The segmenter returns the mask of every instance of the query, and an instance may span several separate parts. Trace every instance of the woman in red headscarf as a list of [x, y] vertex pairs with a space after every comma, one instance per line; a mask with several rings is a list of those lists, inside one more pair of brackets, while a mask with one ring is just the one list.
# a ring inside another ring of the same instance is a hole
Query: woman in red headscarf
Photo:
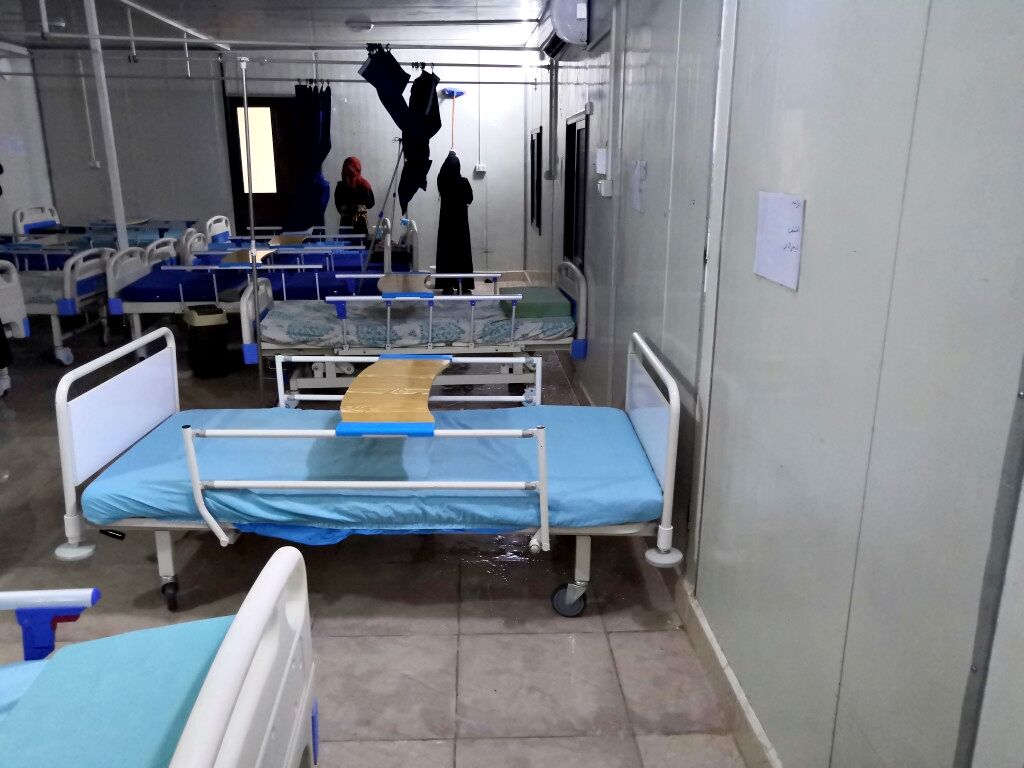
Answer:
[[371, 185], [361, 174], [361, 162], [357, 157], [351, 156], [344, 161], [340, 180], [336, 186], [334, 200], [341, 219], [339, 224], [343, 227], [353, 226], [354, 231], [364, 234], [368, 234], [367, 211], [376, 203]]

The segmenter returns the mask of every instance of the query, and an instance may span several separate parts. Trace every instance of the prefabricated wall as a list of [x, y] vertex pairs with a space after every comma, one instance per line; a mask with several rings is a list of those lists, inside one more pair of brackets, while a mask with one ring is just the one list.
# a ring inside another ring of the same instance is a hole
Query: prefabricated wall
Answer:
[[8, 49], [0, 42], [0, 60], [3, 64], [0, 70], [0, 165], [4, 166], [0, 178], [0, 232], [11, 232], [13, 211], [20, 207], [34, 205], [50, 205], [52, 201], [45, 147], [34, 80], [24, 75], [32, 72], [32, 63], [14, 49]]
[[[739, 4], [707, 450], [707, 467], [696, 591], [713, 630], [786, 767], [950, 766], [969, 723], [967, 702], [988, 562], [1024, 345], [1023, 199], [1024, 195], [1024, 88], [1019, 59], [1024, 46], [1024, 6], [1007, 2], [964, 5], [945, 0], [896, 3], [791, 1]], [[806, 199], [799, 290], [793, 291], [753, 274], [759, 190], [791, 193]]]

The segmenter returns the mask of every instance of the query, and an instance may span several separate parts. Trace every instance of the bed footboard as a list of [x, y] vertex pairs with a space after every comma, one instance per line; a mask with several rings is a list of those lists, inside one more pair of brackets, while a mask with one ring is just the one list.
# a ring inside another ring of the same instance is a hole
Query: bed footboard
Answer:
[[627, 358], [627, 380], [625, 409], [658, 480], [662, 487], [663, 497], [663, 509], [657, 535], [657, 545], [646, 552], [646, 560], [655, 567], [673, 567], [682, 561], [682, 552], [673, 546], [673, 508], [681, 403], [678, 383], [661, 360], [639, 333], [632, 333]]
[[9, 329], [13, 338], [26, 338], [29, 334], [29, 327], [23, 293], [20, 282], [18, 271], [15, 265], [11, 262], [0, 260], [0, 332], [4, 332], [5, 328]]
[[171, 768], [273, 768], [312, 766], [315, 755], [313, 680], [314, 669], [305, 565], [299, 551], [286, 546], [274, 554], [257, 579], [228, 630], [196, 700], [170, 764]]
[[[175, 341], [169, 329], [160, 328], [67, 373], [58, 384], [55, 401], [64, 503], [64, 525], [67, 542], [57, 547], [55, 554], [61, 560], [78, 560], [90, 557], [96, 546], [85, 540], [83, 519], [77, 492], [79, 486], [179, 409]], [[157, 340], [165, 343], [164, 349], [72, 398], [69, 393], [73, 383], [130, 355]]]

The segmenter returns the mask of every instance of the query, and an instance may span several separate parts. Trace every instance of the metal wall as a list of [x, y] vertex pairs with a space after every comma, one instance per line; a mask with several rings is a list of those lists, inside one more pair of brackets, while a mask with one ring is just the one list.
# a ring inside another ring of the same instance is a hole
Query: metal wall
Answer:
[[[740, 3], [737, 36], [697, 595], [739, 679], [787, 768], [951, 765], [978, 618], [979, 597], [1022, 352], [1024, 264], [1019, 257], [1024, 151], [1018, 137], [1024, 93], [1019, 75], [1024, 21], [1020, 5], [1000, 2], [959, 7], [950, 0], [841, 3], [788, 0], [772, 4]], [[758, 190], [794, 193], [807, 198], [799, 292], [791, 291], [753, 275]]]
[[[0, 232], [10, 232], [14, 209], [28, 205], [51, 204], [52, 196], [35, 87], [32, 77], [12, 76], [6, 79], [0, 77], [0, 163], [5, 168], [0, 180], [3, 193], [0, 197]], [[32, 64], [20, 56], [8, 54], [0, 43], [0, 59], [6, 59], [14, 73], [32, 72]]]
[[[558, 179], [544, 185], [544, 219], [541, 235], [530, 229], [526, 240], [529, 268], [548, 275], [562, 256], [564, 137], [566, 119], [590, 106], [593, 111], [589, 119], [590, 164], [587, 195], [585, 272], [590, 293], [588, 358], [576, 364], [577, 382], [595, 404], [622, 403], [625, 373], [621, 363], [630, 333], [640, 330], [669, 357], [685, 390], [693, 396], [696, 374], [718, 41], [721, 0], [627, 0], [617, 3], [622, 51], [611, 33], [587, 49], [569, 48], [559, 64]], [[593, 165], [596, 149], [614, 146], [613, 80], [621, 75], [624, 81], [620, 174], [614, 179], [613, 197], [600, 196]], [[545, 127], [545, 158], [548, 152], [548, 87], [542, 82], [528, 94], [528, 128]], [[630, 180], [634, 163], [643, 161], [647, 168], [640, 211], [631, 204]]]
[[[121, 59], [106, 61], [112, 116], [126, 213], [129, 218], [149, 217], [192, 218], [203, 221], [215, 214], [233, 215], [222, 96], [219, 80], [183, 78], [184, 62], [144, 60], [132, 65]], [[38, 87], [56, 207], [64, 221], [76, 224], [113, 216], [106, 169], [92, 165], [87, 125], [91, 119], [96, 158], [105, 163], [103, 144], [93, 78], [79, 78], [75, 58], [44, 59], [37, 64]], [[209, 77], [220, 73], [217, 63], [192, 63], [193, 75]], [[83, 53], [84, 73], [90, 75], [89, 56]], [[142, 79], [118, 79], [120, 74], [131, 74]]]
[[[964, 692], [971, 670], [979, 604], [1001, 483], [1019, 482], [1019, 466], [1004, 468], [1004, 456], [1017, 452], [1023, 435], [1010, 433], [1024, 348], [1024, 94], [1024, 4], [1007, 2], [961, 4], [950, 0], [933, 0], [929, 17], [892, 288], [840, 696], [833, 766], [948, 766], [956, 747]], [[1017, 752], [1012, 763], [977, 763], [982, 766], [1024, 765], [1024, 753]], [[1011, 671], [995, 668], [996, 680]]]

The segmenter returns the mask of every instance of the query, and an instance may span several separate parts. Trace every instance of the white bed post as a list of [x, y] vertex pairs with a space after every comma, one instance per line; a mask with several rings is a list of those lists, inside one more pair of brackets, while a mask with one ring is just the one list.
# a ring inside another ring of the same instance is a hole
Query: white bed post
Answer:
[[[678, 385], [674, 377], [641, 336], [637, 333], [633, 333], [630, 340], [630, 353], [634, 349], [638, 350], [642, 359], [654, 369], [667, 392], [669, 408], [669, 424], [666, 449], [664, 477], [662, 481], [663, 501], [662, 516], [658, 526], [656, 546], [648, 549], [644, 555], [648, 563], [658, 568], [671, 568], [682, 562], [683, 554], [679, 549], [673, 546], [673, 506], [681, 401]], [[627, 365], [627, 392], [630, 391], [629, 378], [631, 366]]]
[[116, 153], [116, 147], [101, 42], [95, 4], [95, 0], [83, 0], [84, 10], [91, 52], [94, 76], [102, 128], [115, 225], [119, 251], [128, 247], [128, 241], [123, 196]]
[[577, 535], [574, 574], [574, 580], [567, 585], [566, 602], [570, 604], [575, 603], [580, 597], [586, 593], [589, 584], [591, 571], [591, 537], [587, 535]]

